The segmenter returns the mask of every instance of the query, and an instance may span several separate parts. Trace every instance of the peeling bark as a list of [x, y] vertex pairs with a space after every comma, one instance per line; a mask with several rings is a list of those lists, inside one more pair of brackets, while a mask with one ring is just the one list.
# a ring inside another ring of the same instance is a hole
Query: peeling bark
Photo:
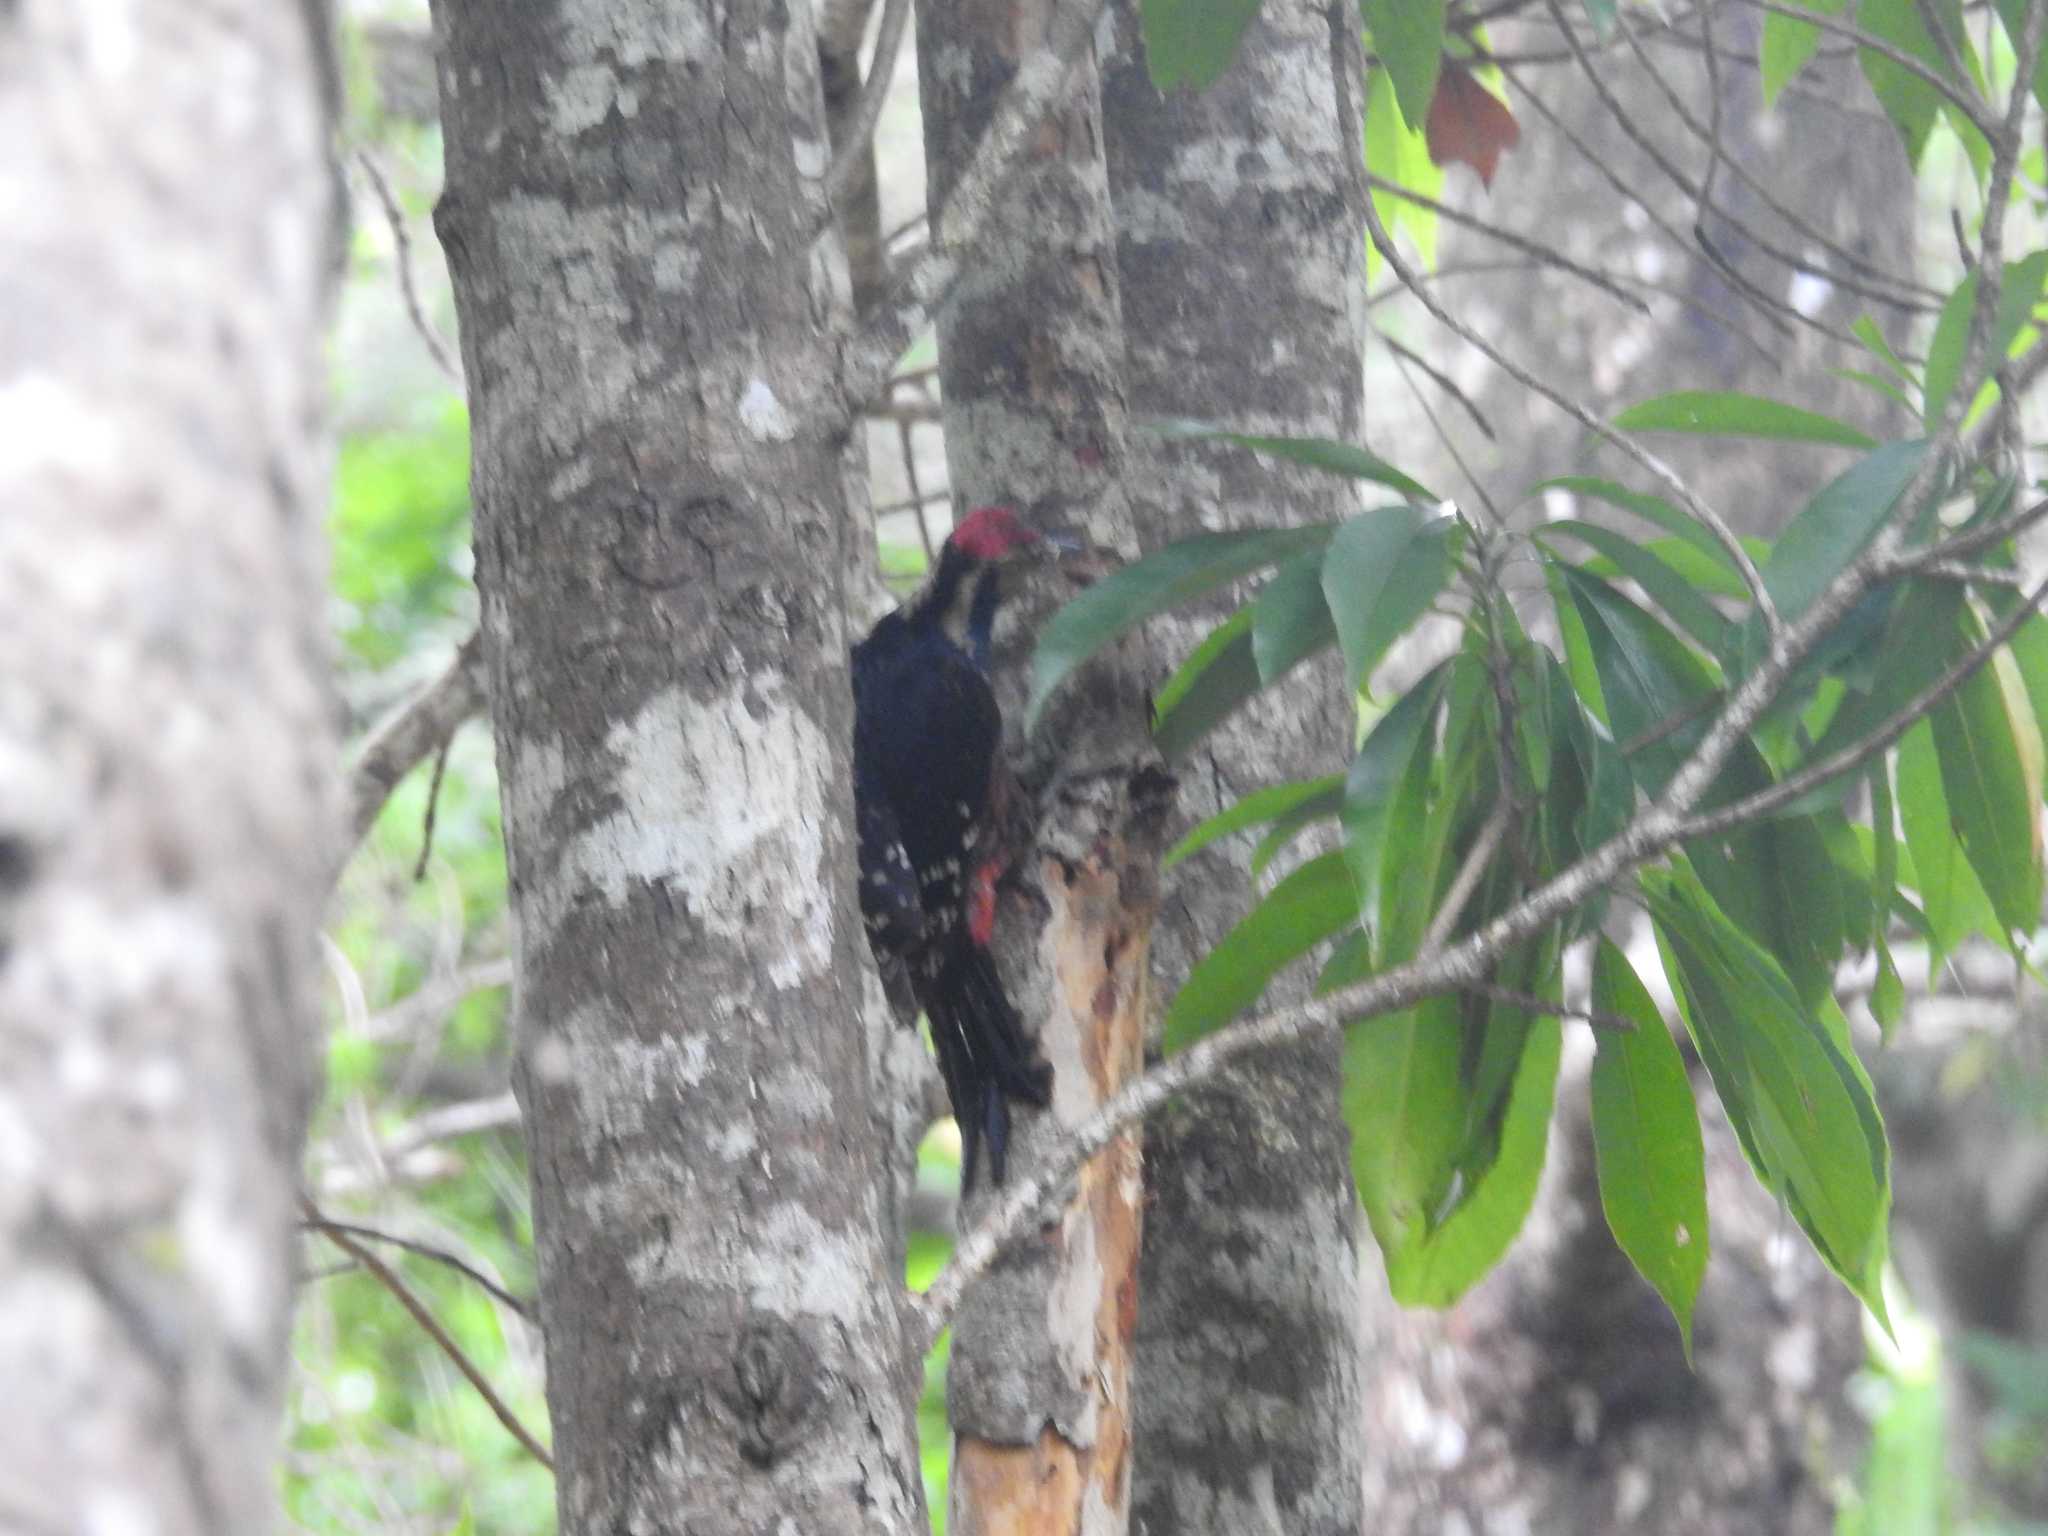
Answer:
[[472, 394], [478, 571], [517, 933], [517, 1070], [528, 1138], [563, 1532], [921, 1531], [922, 1504], [879, 1136], [862, 1008], [863, 938], [851, 883], [846, 573], [871, 564], [864, 506], [849, 507], [835, 360], [845, 318], [845, 274], [832, 250], [808, 237], [825, 219], [817, 182], [828, 161], [809, 8], [761, 0], [665, 7], [567, 0], [552, 6], [436, 4], [449, 184], [436, 220], [450, 254]]
[[[1128, 548], [1131, 532], [1124, 499], [1123, 338], [1099, 124], [1099, 81], [1091, 58], [1084, 58], [1034, 143], [938, 326], [948, 460], [958, 505], [1009, 504], [1042, 523], [1077, 529], [1096, 545]], [[1130, 1362], [1141, 1202], [1136, 1137], [1124, 1137], [1085, 1167], [1057, 1219], [1013, 1247], [968, 1295], [955, 1326], [948, 1406], [956, 1434], [951, 1527], [956, 1533], [1117, 1531], [1128, 1521]], [[1053, 1109], [1021, 1125], [1019, 1165], [1106, 1100], [1139, 1065], [1158, 860], [1170, 787], [1151, 748], [1140, 672], [1127, 648], [1072, 685], [1037, 738], [1012, 752], [1018, 778], [1039, 813], [1034, 840], [1002, 894], [997, 941], [1007, 983], [1055, 1072]], [[917, 41], [934, 225], [1004, 86], [1047, 33], [1056, 7], [1041, 0], [971, 0], [924, 11]], [[998, 660], [996, 687], [1012, 723], [1021, 718], [1023, 651], [1012, 646]]]
[[0, 657], [0, 1383], [0, 1527], [13, 1531], [259, 1532], [274, 1525], [276, 1425], [286, 1366], [298, 1167], [314, 1075], [317, 964], [312, 947], [337, 839], [336, 736], [322, 621], [326, 446], [321, 355], [338, 239], [324, 7], [250, 0], [96, 8], [29, 0], [0, 13], [0, 201], [10, 212], [0, 255]]
[[[1359, 1529], [1361, 1399], [1355, 1202], [1339, 1101], [1339, 1038], [1333, 1033], [1264, 1056], [1146, 1124], [1145, 1171], [1150, 1225], [1141, 1274], [1134, 1527], [1150, 1532], [1280, 1532], [1351, 1536]], [[1217, 420], [1251, 431], [1357, 439], [1361, 424], [1362, 312], [1357, 19], [1351, 6], [1267, 0], [1224, 76], [1207, 90], [1161, 95], [1147, 76], [1135, 3], [1115, 7], [1116, 49], [1104, 72], [1105, 127], [1126, 312], [1130, 403], [1137, 415]], [[1338, 519], [1357, 505], [1345, 482], [1227, 448], [1137, 437], [1132, 510], [1147, 549], [1203, 530]], [[1317, 666], [1282, 683], [1216, 732], [1182, 769], [1187, 812], [1199, 820], [1259, 785], [1331, 770], [1347, 756], [1349, 716], [1333, 666]], [[1154, 954], [1162, 1001], [1258, 898], [1246, 874], [1248, 839], [1204, 851], [1175, 871]], [[1220, 604], [1175, 627], [1182, 653], [1222, 614]]]

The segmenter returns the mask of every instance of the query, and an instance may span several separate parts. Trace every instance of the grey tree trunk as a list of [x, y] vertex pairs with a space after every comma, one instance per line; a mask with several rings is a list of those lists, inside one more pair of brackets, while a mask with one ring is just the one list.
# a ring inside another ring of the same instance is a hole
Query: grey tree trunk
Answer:
[[0, 1527], [13, 1531], [259, 1532], [274, 1525], [276, 1424], [287, 1360], [298, 1165], [313, 1078], [318, 923], [336, 840], [335, 728], [322, 621], [326, 453], [321, 345], [335, 270], [338, 208], [327, 143], [333, 100], [325, 7], [229, 0], [197, 10], [175, 0], [104, 10], [31, 0], [0, 15], [0, 203], [9, 209], [0, 274], [0, 987]]
[[[1135, 1390], [1133, 1529], [1155, 1533], [1281, 1532], [1352, 1536], [1359, 1530], [1361, 1401], [1355, 1199], [1339, 1102], [1339, 1039], [1333, 1035], [1270, 1054], [1150, 1119], [1144, 1132], [1148, 1227], [1142, 1258]], [[1128, 395], [1134, 416], [1207, 418], [1247, 430], [1357, 440], [1361, 424], [1363, 347], [1357, 17], [1353, 5], [1267, 0], [1224, 76], [1207, 89], [1162, 95], [1147, 76], [1135, 3], [1115, 7], [1117, 47], [1104, 72], [1105, 129], [1126, 317]], [[1357, 508], [1346, 483], [1221, 446], [1172, 444], [1135, 434], [1131, 507], [1146, 549], [1208, 529], [1333, 520]], [[1261, 785], [1336, 770], [1346, 759], [1351, 716], [1332, 668], [1315, 667], [1267, 693], [1178, 765], [1186, 813], [1199, 820]], [[1160, 1000], [1257, 900], [1248, 876], [1246, 838], [1200, 854], [1171, 873], [1154, 949]], [[1193, 620], [1179, 627], [1183, 655], [1200, 631]]]
[[[1002, 503], [1107, 547], [1129, 548], [1122, 379], [1123, 339], [1100, 121], [1100, 82], [1092, 49], [1086, 49], [981, 236], [979, 252], [938, 323], [947, 453], [956, 507]], [[1028, 1530], [1039, 1536], [1124, 1529], [1130, 1488], [1130, 1353], [1141, 1206], [1137, 1136], [1122, 1136], [1083, 1170], [1059, 1215], [1015, 1245], [969, 1294], [954, 1327], [948, 1410], [956, 1434], [950, 1528], [958, 1536]], [[1024, 1117], [1020, 1163], [1086, 1116], [1137, 1070], [1148, 1001], [1147, 968], [1168, 785], [1150, 746], [1142, 671], [1130, 647], [1070, 688], [1046, 729], [1012, 759], [1037, 813], [1033, 844], [1004, 893], [997, 940], [1006, 981], [1055, 1073], [1050, 1113]], [[1052, 0], [968, 0], [924, 8], [917, 36], [933, 227], [1003, 88], [1052, 23]], [[1011, 648], [998, 658], [995, 685], [1013, 727], [1023, 698], [1024, 657]]]
[[846, 420], [834, 367], [847, 279], [828, 241], [818, 183], [828, 159], [809, 8], [762, 0], [658, 6], [607, 0], [482, 4], [436, 4], [448, 178], [437, 221], [452, 261], [473, 412], [477, 561], [517, 934], [517, 1071], [531, 1155], [542, 1314], [564, 1533], [912, 1532], [924, 1519], [913, 1424], [915, 1362], [905, 1359], [858, 980], [867, 963], [852, 885], [844, 571], [865, 560], [841, 468]]

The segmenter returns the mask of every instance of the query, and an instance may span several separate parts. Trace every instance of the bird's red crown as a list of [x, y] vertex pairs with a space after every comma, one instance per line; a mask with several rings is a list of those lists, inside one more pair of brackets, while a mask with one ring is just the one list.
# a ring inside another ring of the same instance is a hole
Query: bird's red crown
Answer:
[[980, 561], [997, 561], [1019, 547], [1039, 541], [1043, 536], [1008, 507], [990, 506], [975, 509], [955, 527], [947, 542], [963, 554]]

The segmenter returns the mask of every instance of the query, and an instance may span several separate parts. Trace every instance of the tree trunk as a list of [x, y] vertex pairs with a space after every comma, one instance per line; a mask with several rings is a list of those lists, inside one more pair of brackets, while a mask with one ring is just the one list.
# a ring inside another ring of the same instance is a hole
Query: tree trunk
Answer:
[[[1339, 1102], [1339, 1038], [1333, 1033], [1266, 1056], [1150, 1119], [1144, 1132], [1148, 1227], [1141, 1272], [1137, 1371], [1134, 1524], [1142, 1532], [1279, 1532], [1353, 1536], [1359, 1529], [1360, 1376], [1355, 1201]], [[1357, 440], [1361, 425], [1362, 319], [1357, 17], [1353, 6], [1268, 0], [1222, 78], [1204, 90], [1160, 94], [1147, 75], [1134, 2], [1116, 6], [1117, 52], [1104, 69], [1105, 128], [1125, 306], [1130, 404], [1136, 416], [1208, 419], [1252, 431]], [[1166, 443], [1138, 434], [1130, 486], [1142, 545], [1150, 549], [1205, 530], [1341, 518], [1358, 505], [1346, 482], [1223, 446]], [[1315, 667], [1266, 692], [1177, 766], [1187, 813], [1199, 820], [1262, 784], [1336, 770], [1348, 755], [1351, 714], [1333, 667]], [[1161, 1002], [1257, 899], [1246, 873], [1249, 841], [1239, 837], [1175, 869], [1154, 950]], [[1176, 654], [1185, 654], [1222, 610], [1178, 622]], [[1273, 1000], [1307, 992], [1301, 977]]]
[[871, 558], [846, 499], [835, 360], [845, 302], [843, 267], [812, 235], [827, 221], [817, 182], [828, 161], [809, 8], [756, 0], [657, 8], [612, 0], [563, 0], [555, 6], [436, 4], [449, 178], [437, 220], [452, 261], [473, 413], [477, 561], [516, 925], [518, 1068], [533, 1174], [541, 1300], [563, 1532], [912, 1532], [924, 1519], [913, 1427], [914, 1362], [905, 1360], [861, 1010], [862, 930], [852, 888], [844, 571]]
[[10, 211], [0, 267], [6, 371], [0, 378], [0, 507], [0, 1112], [0, 1528], [29, 1532], [144, 1530], [180, 1536], [272, 1527], [276, 1422], [286, 1367], [298, 1166], [313, 1080], [318, 925], [336, 839], [335, 726], [323, 632], [324, 383], [321, 348], [338, 251], [336, 183], [327, 148], [334, 94], [325, 7], [244, 0], [99, 9], [33, 0], [0, 16], [0, 201]]
[[[1068, 76], [1068, 94], [1039, 127], [1026, 163], [981, 233], [981, 252], [938, 321], [947, 454], [956, 505], [1009, 504], [1041, 523], [1079, 530], [1098, 545], [1128, 547], [1120, 312], [1102, 147], [1098, 72], [1090, 49]], [[1125, 1527], [1129, 1489], [1130, 1355], [1140, 1218], [1137, 1136], [1127, 1134], [1086, 1166], [1059, 1217], [1014, 1246], [968, 1296], [956, 1323], [949, 1376], [949, 1414], [956, 1433], [950, 1529], [958, 1536], [1004, 1531], [1111, 1532]], [[1127, 649], [1071, 687], [1045, 730], [1012, 759], [1038, 816], [1033, 845], [1004, 896], [998, 931], [1004, 977], [1055, 1073], [1051, 1114], [1024, 1118], [1019, 1163], [1088, 1115], [1139, 1068], [1166, 785], [1150, 746], [1142, 678]], [[971, 0], [925, 9], [917, 35], [933, 226], [1001, 91], [1050, 27], [1051, 0]], [[998, 658], [995, 683], [1012, 727], [1020, 720], [1026, 659], [1016, 647]]]

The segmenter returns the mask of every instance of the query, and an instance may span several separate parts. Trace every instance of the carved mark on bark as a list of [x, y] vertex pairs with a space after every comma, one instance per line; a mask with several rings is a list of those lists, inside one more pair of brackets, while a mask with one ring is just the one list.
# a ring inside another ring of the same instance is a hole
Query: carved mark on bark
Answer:
[[704, 573], [708, 589], [717, 590], [716, 543], [699, 530], [703, 525], [731, 523], [736, 515], [732, 502], [724, 496], [701, 496], [687, 499], [674, 509], [665, 510], [651, 498], [641, 494], [612, 508], [615, 532], [606, 549], [610, 562], [620, 577], [645, 590], [662, 590], [680, 585]]
[[723, 1401], [734, 1417], [737, 1444], [743, 1456], [754, 1466], [768, 1468], [790, 1449], [816, 1404], [819, 1363], [815, 1351], [799, 1331], [782, 1318], [762, 1314], [751, 1318], [739, 1334], [732, 1358], [732, 1382], [723, 1390]]

